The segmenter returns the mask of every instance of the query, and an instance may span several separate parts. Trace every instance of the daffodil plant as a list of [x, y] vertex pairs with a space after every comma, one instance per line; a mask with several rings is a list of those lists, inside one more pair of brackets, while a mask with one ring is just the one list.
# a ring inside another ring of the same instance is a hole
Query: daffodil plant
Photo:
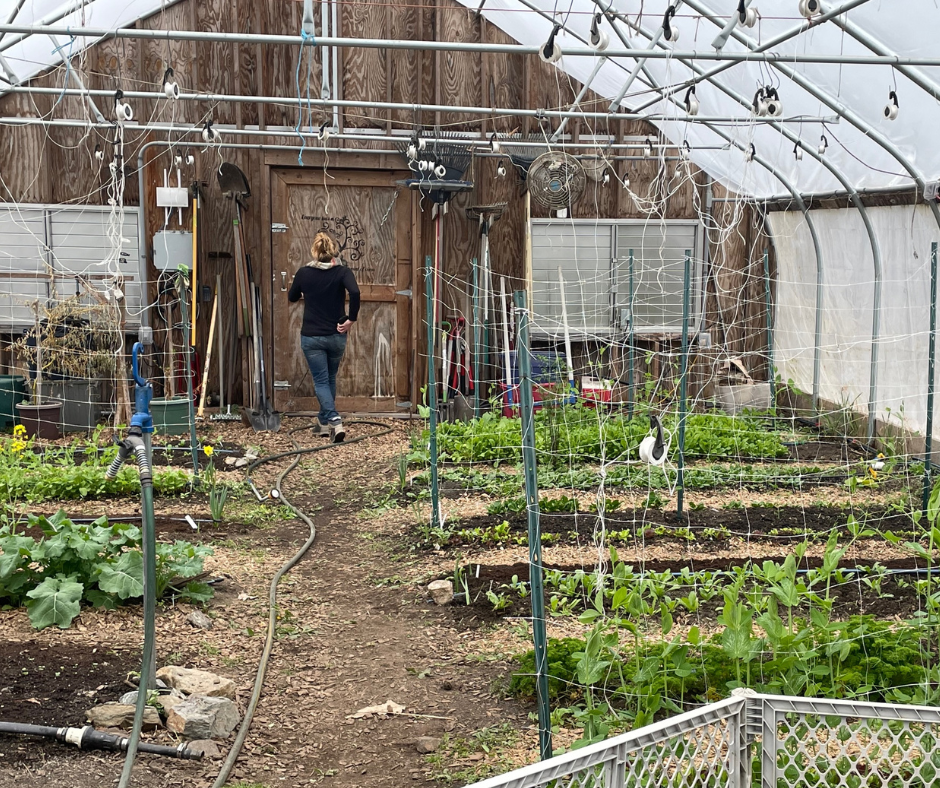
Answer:
[[203, 483], [205, 488], [209, 490], [209, 501], [210, 511], [213, 521], [217, 522], [221, 521], [229, 491], [228, 487], [223, 483], [218, 482], [216, 478], [216, 471], [212, 459], [214, 448], [211, 444], [205, 444], [202, 449], [208, 461], [203, 474]]

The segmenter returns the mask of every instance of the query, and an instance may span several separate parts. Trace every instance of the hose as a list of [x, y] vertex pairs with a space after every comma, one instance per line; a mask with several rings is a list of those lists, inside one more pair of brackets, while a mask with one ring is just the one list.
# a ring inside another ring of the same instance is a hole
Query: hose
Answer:
[[[74, 745], [83, 750], [100, 749], [115, 751], [124, 751], [129, 747], [129, 738], [95, 730], [91, 725], [82, 728], [68, 727], [53, 727], [0, 721], [0, 733], [39, 736]], [[144, 743], [140, 743], [137, 748], [139, 751], [169, 757], [198, 760], [204, 756], [202, 752], [189, 749], [185, 742], [175, 747]]]
[[[315, 447], [302, 448], [292, 439], [297, 449], [258, 459], [247, 467], [246, 478], [251, 485], [251, 472], [261, 465], [292, 456], [294, 461], [277, 475], [274, 487], [282, 504], [288, 507], [296, 516], [307, 524], [310, 530], [308, 539], [299, 549], [274, 575], [269, 590], [269, 612], [266, 637], [252, 693], [241, 725], [231, 748], [212, 787], [221, 788], [225, 785], [246, 740], [254, 713], [260, 698], [269, 660], [272, 652], [276, 625], [277, 586], [281, 578], [301, 560], [314, 542], [316, 537], [316, 527], [311, 519], [284, 497], [281, 486], [287, 475], [297, 467], [302, 455], [327, 450], [389, 434], [393, 429], [379, 422], [359, 420], [346, 423], [378, 427], [381, 431], [347, 440], [341, 443], [331, 443]], [[307, 425], [289, 431], [288, 436], [311, 427]]]

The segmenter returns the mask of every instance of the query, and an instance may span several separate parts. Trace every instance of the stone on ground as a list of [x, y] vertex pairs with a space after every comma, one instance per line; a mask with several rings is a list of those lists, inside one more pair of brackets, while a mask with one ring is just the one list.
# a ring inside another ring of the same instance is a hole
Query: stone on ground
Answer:
[[416, 744], [416, 748], [419, 753], [424, 754], [429, 754], [435, 752], [441, 744], [441, 739], [429, 736], [418, 737]]
[[[86, 711], [86, 719], [97, 728], [128, 728], [132, 727], [136, 706], [122, 703], [106, 703], [92, 708]], [[160, 717], [155, 707], [147, 706], [144, 713], [143, 728], [148, 731], [161, 725]]]
[[212, 619], [202, 612], [194, 609], [187, 618], [187, 622], [193, 626], [202, 629], [212, 629], [213, 625]]
[[240, 716], [233, 702], [227, 698], [193, 695], [172, 708], [167, 715], [167, 727], [170, 731], [181, 734], [186, 738], [195, 740], [217, 738], [226, 738], [239, 724]]
[[437, 580], [429, 583], [428, 590], [434, 603], [438, 605], [445, 605], [449, 604], [453, 601], [454, 589], [453, 584], [451, 580]]
[[198, 695], [210, 697], [223, 697], [231, 699], [235, 699], [236, 687], [232, 680], [207, 671], [186, 668], [175, 666], [166, 666], [157, 671], [157, 676], [169, 686], [179, 690], [188, 695]]

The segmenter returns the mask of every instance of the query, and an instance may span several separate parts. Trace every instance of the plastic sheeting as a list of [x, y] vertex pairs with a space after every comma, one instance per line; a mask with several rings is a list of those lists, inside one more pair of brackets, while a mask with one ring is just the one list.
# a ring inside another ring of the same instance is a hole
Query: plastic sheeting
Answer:
[[[940, 233], [928, 207], [876, 207], [868, 210], [881, 251], [883, 272], [879, 347], [876, 380], [875, 415], [921, 435], [925, 434], [929, 326], [931, 242], [940, 240]], [[821, 243], [823, 265], [820, 397], [831, 404], [868, 412], [875, 276], [870, 242], [858, 212], [853, 210], [813, 210], [812, 215]], [[816, 309], [816, 259], [802, 212], [777, 212], [769, 216], [776, 247], [778, 276], [775, 310], [774, 361], [782, 381], [791, 380], [803, 392], [812, 393], [815, 313]], [[934, 421], [934, 437], [940, 438], [940, 420]]]
[[[159, 0], [69, 0], [25, 0], [19, 10], [20, 0], [0, 0], [0, 21], [7, 24], [34, 25], [48, 22], [57, 27], [117, 29], [129, 25], [173, 3]], [[84, 48], [94, 43], [94, 39], [59, 36], [53, 41], [49, 36], [13, 34], [9, 33], [0, 38], [0, 54], [19, 82], [24, 82], [49, 68], [62, 63], [65, 58], [79, 54]], [[0, 81], [0, 94], [4, 84]]]
[[[828, 139], [826, 158], [840, 170], [854, 188], [913, 187], [914, 181], [903, 166], [865, 131], [870, 128], [893, 142], [927, 181], [940, 177], [940, 148], [934, 141], [940, 125], [940, 105], [933, 96], [887, 65], [789, 64], [794, 70], [836, 98], [836, 108], [827, 107], [770, 64], [743, 61], [710, 78], [713, 84], [700, 84], [696, 91], [701, 116], [741, 118], [741, 122], [725, 124], [721, 129], [747, 150], [753, 142], [756, 152], [791, 181], [801, 193], [843, 191], [840, 181], [807, 154], [799, 163], [793, 153], [794, 144], [769, 125], [752, 123], [750, 110], [720, 90], [724, 86], [751, 102], [759, 86], [772, 84], [779, 92], [787, 127], [816, 149], [823, 133]], [[757, 161], [747, 163], [745, 149], [705, 150], [727, 143], [703, 124], [688, 122], [684, 107], [660, 99], [643, 112], [659, 113], [669, 119], [655, 123], [675, 145], [689, 140], [693, 161], [721, 183], [738, 192], [760, 198], [789, 194], [783, 184]], [[940, 10], [934, 0], [906, 0], [902, 3], [871, 0], [845, 13], [843, 17], [883, 42], [885, 47], [906, 57], [935, 57]], [[873, 53], [830, 22], [809, 26], [798, 13], [798, 0], [755, 0], [752, 6], [766, 13], [754, 28], [735, 28], [755, 45], [797, 28], [803, 32], [772, 50], [785, 65], [787, 54], [869, 56]], [[547, 0], [525, 0], [548, 16], [541, 16], [516, 0], [486, 0], [481, 14], [523, 45], [542, 45], [551, 33], [553, 12], [566, 28], [557, 39], [563, 48], [583, 48], [597, 5], [591, 0], [569, 0], [564, 9]], [[703, 15], [685, 3], [674, 18], [681, 35], [675, 45], [663, 42], [660, 48], [712, 52], [712, 42], [737, 4], [732, 0], [693, 0], [693, 5], [708, 12]], [[645, 61], [653, 83], [641, 75], [621, 104], [628, 111], [655, 99], [657, 90], [672, 86], [679, 90], [674, 99], [681, 103], [693, 69], [674, 59]], [[616, 0], [611, 7], [651, 35], [661, 29], [668, 0], [645, 0], [638, 14], [637, 4]], [[605, 60], [590, 87], [608, 100], [617, 96], [636, 60], [632, 59]], [[598, 61], [574, 56], [561, 58], [557, 67], [581, 82], [587, 81]], [[799, 118], [834, 118], [845, 107], [862, 118], [861, 130], [844, 118], [830, 124], [799, 122]], [[901, 113], [894, 122], [883, 117], [890, 90], [897, 93]], [[633, 48], [648, 48], [649, 40], [618, 23]], [[600, 26], [609, 33], [611, 50], [624, 47], [605, 19]], [[922, 75], [940, 85], [940, 68], [922, 68]], [[745, 52], [747, 47], [731, 38], [722, 51]], [[707, 72], [726, 64], [700, 60], [694, 67]], [[457, 0], [476, 10], [480, 0]], [[608, 125], [598, 120], [597, 133], [608, 133]]]

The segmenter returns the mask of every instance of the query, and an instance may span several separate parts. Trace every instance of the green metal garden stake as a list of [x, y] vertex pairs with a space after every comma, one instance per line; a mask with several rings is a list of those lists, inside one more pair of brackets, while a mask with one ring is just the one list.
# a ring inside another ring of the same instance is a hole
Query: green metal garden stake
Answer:
[[634, 312], [635, 291], [634, 282], [634, 249], [629, 249], [629, 322], [628, 345], [628, 418], [632, 418], [636, 396], [634, 363], [635, 353], [635, 327]]
[[478, 259], [474, 256], [472, 265], [473, 304], [472, 308], [473, 330], [473, 342], [471, 378], [474, 386], [473, 405], [473, 412], [474, 418], [479, 418], [481, 414], [481, 407], [480, 390], [481, 384], [479, 371], [480, 367], [480, 344], [481, 340], [479, 276], [478, 265]]
[[198, 441], [196, 431], [195, 414], [192, 379], [192, 365], [191, 361], [193, 348], [189, 341], [190, 331], [189, 313], [186, 302], [186, 290], [184, 277], [181, 273], [178, 280], [178, 290], [181, 302], [181, 309], [183, 321], [183, 335], [186, 339], [184, 345], [186, 349], [184, 356], [185, 360], [185, 369], [187, 388], [191, 449], [194, 480], [194, 485], [199, 477]]
[[677, 513], [680, 518], [683, 514], [684, 494], [684, 462], [685, 432], [687, 412], [687, 384], [689, 361], [688, 327], [690, 306], [691, 268], [691, 250], [686, 250], [684, 266], [683, 318], [682, 327], [680, 387], [678, 432], [679, 453], [677, 465], [678, 469], [677, 488]]
[[544, 760], [552, 756], [551, 718], [548, 690], [547, 659], [547, 640], [546, 636], [540, 525], [535, 444], [534, 406], [529, 338], [529, 318], [525, 291], [516, 291], [513, 296], [517, 313], [517, 353], [520, 381], [520, 409], [522, 425], [522, 444], [527, 512], [532, 619], [538, 712], [540, 757]]
[[936, 311], [938, 267], [938, 243], [934, 241], [931, 245], [930, 323], [928, 354], [927, 409], [926, 421], [924, 475], [922, 504], [924, 516], [926, 514], [931, 491], [932, 461], [932, 433], [934, 402], [934, 394], [936, 334], [937, 315]]
[[763, 263], [765, 290], [765, 309], [766, 317], [768, 374], [771, 412], [776, 418], [776, 404], [775, 371], [773, 361], [773, 321], [770, 272], [769, 265], [769, 253], [766, 248], [763, 253]]
[[437, 398], [435, 368], [435, 341], [436, 333], [434, 323], [432, 261], [431, 256], [426, 256], [425, 279], [427, 330], [428, 353], [427, 351], [428, 367], [427, 383], [429, 414], [429, 443], [431, 482], [431, 503], [432, 507], [431, 518], [435, 527], [441, 527], [441, 514], [439, 496], [437, 429]]

